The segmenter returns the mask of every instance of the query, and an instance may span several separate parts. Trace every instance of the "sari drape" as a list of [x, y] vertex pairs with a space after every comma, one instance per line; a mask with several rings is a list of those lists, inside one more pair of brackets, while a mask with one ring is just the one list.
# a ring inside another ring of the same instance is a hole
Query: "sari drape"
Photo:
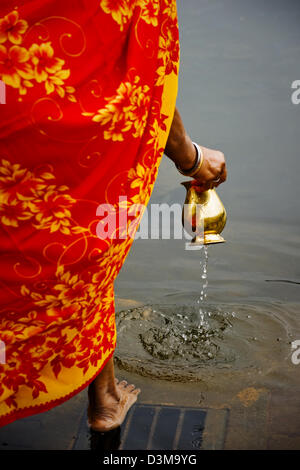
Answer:
[[0, 364], [0, 426], [20, 418], [47, 410], [65, 401], [86, 387], [97, 375], [114, 352], [116, 341], [113, 283], [130, 249], [142, 212], [131, 214], [125, 227], [117, 220], [114, 235], [100, 237], [97, 209], [101, 204], [109, 204], [118, 216], [138, 204], [146, 205], [149, 201], [170, 128], [175, 107], [179, 58], [179, 40], [175, 0], [0, 0], [0, 77], [6, 88], [6, 104], [0, 104], [0, 339], [6, 357]]

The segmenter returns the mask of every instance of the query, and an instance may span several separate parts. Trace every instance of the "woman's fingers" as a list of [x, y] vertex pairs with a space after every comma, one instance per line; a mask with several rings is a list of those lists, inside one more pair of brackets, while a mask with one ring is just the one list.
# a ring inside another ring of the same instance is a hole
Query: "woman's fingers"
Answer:
[[201, 147], [203, 153], [204, 159], [203, 163], [198, 172], [194, 177], [197, 181], [201, 189], [205, 190], [210, 189], [217, 187], [226, 180], [227, 176], [226, 162], [224, 154], [218, 150], [214, 150], [203, 147]]
[[217, 187], [221, 184], [226, 181], [227, 177], [227, 171], [226, 166], [225, 164], [223, 170], [220, 175], [215, 181], [215, 187]]
[[217, 187], [221, 184], [226, 181], [227, 177], [227, 171], [225, 166], [223, 170], [218, 176], [216, 176], [208, 180], [209, 181], [203, 182], [203, 181], [200, 183], [202, 187], [203, 187], [207, 190], [208, 189], [214, 189], [212, 188]]
[[226, 164], [224, 164], [220, 177], [223, 183], [224, 182], [225, 182], [227, 178], [227, 169]]

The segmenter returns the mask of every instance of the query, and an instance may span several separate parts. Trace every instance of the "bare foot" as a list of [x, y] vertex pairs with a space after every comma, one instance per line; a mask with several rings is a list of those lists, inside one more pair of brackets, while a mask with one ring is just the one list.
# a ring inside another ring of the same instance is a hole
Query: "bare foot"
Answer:
[[130, 407], [136, 402], [140, 389], [136, 388], [133, 384], [128, 385], [128, 383], [124, 380], [120, 382], [116, 379], [113, 387], [105, 391], [96, 389], [90, 385], [89, 392], [88, 423], [91, 429], [98, 432], [104, 432], [109, 431], [118, 427], [122, 424]]

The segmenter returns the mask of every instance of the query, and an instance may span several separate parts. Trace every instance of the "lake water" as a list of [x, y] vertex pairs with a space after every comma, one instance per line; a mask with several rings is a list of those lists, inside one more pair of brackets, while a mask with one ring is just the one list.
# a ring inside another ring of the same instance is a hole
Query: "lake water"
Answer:
[[[300, 366], [291, 362], [291, 343], [300, 339], [300, 231], [299, 186], [300, 162], [299, 148], [300, 132], [300, 107], [291, 103], [291, 83], [300, 78], [299, 66], [300, 52], [300, 3], [295, 1], [189, 0], [184, 2], [178, 2], [181, 40], [181, 61], [179, 94], [177, 103], [188, 131], [193, 139], [204, 146], [221, 149], [227, 158], [228, 181], [217, 189], [229, 216], [223, 234], [227, 243], [209, 247], [207, 298], [202, 309], [229, 317], [231, 326], [224, 330], [224, 338], [219, 340], [220, 351], [234, 359], [224, 368], [225, 361], [202, 361], [198, 358], [185, 366], [191, 381], [214, 376], [214, 383], [225, 383], [227, 379], [241, 381], [242, 375], [250, 370], [254, 383], [280, 390], [283, 402], [300, 384]], [[185, 250], [184, 240], [136, 240], [116, 283], [116, 297], [134, 300], [157, 312], [161, 308], [170, 317], [193, 312], [201, 291], [200, 252]], [[140, 345], [138, 333], [140, 318], [138, 313], [136, 319], [131, 321], [129, 330], [125, 325], [119, 336], [119, 356], [125, 358], [122, 366], [139, 372], [137, 364], [128, 365], [130, 357], [140, 354], [143, 362], [148, 365], [142, 373], [169, 379], [185, 380], [186, 375], [177, 371], [185, 367], [178, 357], [159, 358]], [[151, 200], [152, 203], [183, 203], [186, 191], [180, 184], [184, 179], [176, 170], [172, 162], [164, 156]]]

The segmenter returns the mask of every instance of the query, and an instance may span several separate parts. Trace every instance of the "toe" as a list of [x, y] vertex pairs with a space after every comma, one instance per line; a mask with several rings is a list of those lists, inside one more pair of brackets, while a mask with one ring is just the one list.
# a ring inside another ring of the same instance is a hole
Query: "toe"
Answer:
[[124, 380], [122, 380], [118, 385], [123, 388], [125, 388], [127, 386], [128, 382]]
[[141, 389], [137, 388], [138, 389], [134, 389], [131, 393], [136, 394], [134, 395], [138, 395], [141, 391]]
[[126, 389], [127, 391], [131, 392], [135, 389], [135, 385], [133, 384], [131, 384], [127, 386]]

